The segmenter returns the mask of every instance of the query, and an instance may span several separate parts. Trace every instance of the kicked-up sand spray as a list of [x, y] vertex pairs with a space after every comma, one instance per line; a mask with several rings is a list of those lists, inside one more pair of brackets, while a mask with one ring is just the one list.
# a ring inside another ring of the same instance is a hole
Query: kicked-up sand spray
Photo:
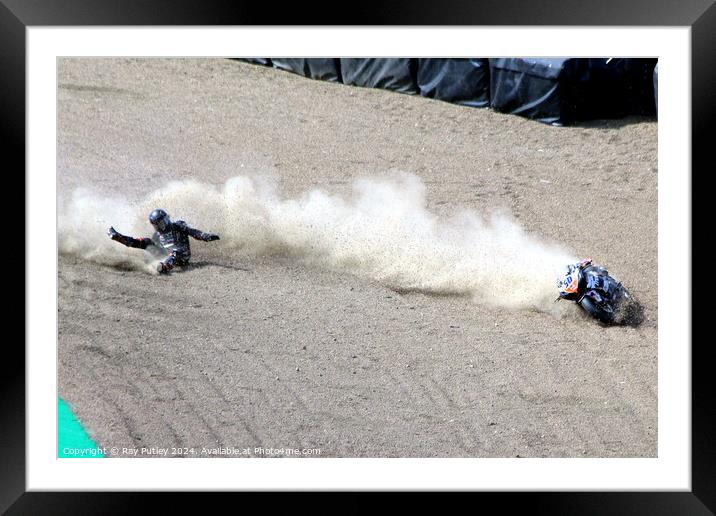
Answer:
[[221, 188], [195, 181], [172, 182], [149, 195], [139, 206], [113, 199], [103, 199], [85, 191], [76, 191], [60, 210], [59, 251], [106, 264], [152, 270], [152, 257], [135, 249], [128, 249], [110, 240], [105, 232], [111, 224], [121, 232], [135, 236], [147, 236], [152, 232], [146, 217], [156, 206], [167, 210], [174, 220], [183, 219], [202, 230], [219, 233], [222, 239], [214, 243], [225, 253], [248, 258], [265, 255], [287, 255], [316, 266], [370, 278], [396, 290], [431, 293], [471, 295], [476, 301], [507, 308], [548, 310], [555, 297], [555, 280], [565, 265], [576, 260], [567, 250], [527, 234], [514, 220], [504, 215], [481, 216], [473, 211], [463, 211], [448, 217], [440, 217], [427, 209], [424, 184], [415, 175], [403, 174], [390, 178], [356, 180], [349, 196], [336, 195], [315, 188], [295, 198], [284, 198], [279, 194], [277, 181], [263, 177], [233, 176]]

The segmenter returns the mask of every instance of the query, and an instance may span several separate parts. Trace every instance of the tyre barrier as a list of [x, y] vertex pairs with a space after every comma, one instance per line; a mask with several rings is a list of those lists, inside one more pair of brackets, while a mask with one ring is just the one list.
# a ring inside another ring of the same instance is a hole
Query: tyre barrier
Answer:
[[426, 59], [418, 59], [417, 84], [421, 95], [427, 97], [472, 107], [490, 107], [490, 83], [489, 60], [484, 58], [454, 59], [424, 58]]
[[354, 86], [378, 88], [425, 97], [472, 107], [489, 107], [496, 111], [522, 116], [547, 124], [558, 126], [594, 119], [613, 119], [633, 115], [656, 116], [657, 82], [657, 58], [651, 58], [237, 58], [243, 61], [273, 67], [314, 79], [332, 81]]
[[583, 120], [620, 118], [630, 115], [654, 115], [653, 87], [650, 79], [656, 60], [652, 63], [644, 59], [617, 59], [607, 58], [561, 59], [509, 58], [510, 59], [490, 59], [490, 77], [491, 107], [497, 111], [524, 116], [552, 125], [564, 125]]
[[272, 67], [301, 75], [305, 77], [332, 82], [342, 82], [340, 67], [340, 60], [332, 58], [271, 58]]
[[417, 94], [418, 90], [416, 78], [417, 66], [417, 60], [408, 58], [340, 58], [341, 72], [344, 84], [366, 87], [380, 88], [402, 93]]

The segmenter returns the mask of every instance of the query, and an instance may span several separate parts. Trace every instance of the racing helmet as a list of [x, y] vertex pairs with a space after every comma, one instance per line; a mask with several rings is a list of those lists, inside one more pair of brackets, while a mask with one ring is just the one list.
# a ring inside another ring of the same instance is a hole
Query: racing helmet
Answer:
[[171, 222], [168, 214], [164, 210], [160, 209], [156, 209], [151, 212], [149, 216], [149, 220], [152, 225], [157, 231], [161, 232], [165, 231], [169, 226]]

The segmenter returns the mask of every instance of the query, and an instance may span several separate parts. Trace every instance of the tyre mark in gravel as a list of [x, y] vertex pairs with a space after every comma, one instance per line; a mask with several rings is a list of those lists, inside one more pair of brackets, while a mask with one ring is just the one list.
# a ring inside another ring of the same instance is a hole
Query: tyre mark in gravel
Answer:
[[[582, 412], [579, 414], [584, 416], [589, 419], [583, 424], [579, 424], [573, 423], [570, 428], [578, 437], [577, 442], [581, 444], [581, 455], [588, 454], [586, 446], [593, 444], [592, 431], [598, 422], [595, 420], [594, 415], [588, 412]], [[552, 378], [561, 378], [564, 376], [562, 372], [558, 370], [554, 362], [547, 360], [546, 364], [552, 372]], [[570, 416], [563, 412], [557, 413], [562, 421], [558, 426], [560, 431], [565, 432], [567, 420], [565, 416]], [[581, 397], [576, 396], [577, 406], [582, 408]], [[577, 449], [572, 450], [572, 456], [576, 456]], [[589, 438], [586, 437], [589, 432]]]
[[[184, 440], [171, 422], [171, 416], [168, 417], [167, 413], [163, 410], [159, 413], [155, 404], [148, 406], [146, 396], [142, 396], [146, 391], [141, 388], [141, 385], [146, 385], [156, 397], [161, 397], [156, 384], [150, 374], [149, 377], [142, 367], [141, 374], [146, 376], [141, 383], [132, 379], [133, 375], [127, 373], [123, 365], [120, 365], [120, 378], [125, 381], [136, 390], [139, 395], [135, 397], [136, 401], [136, 405], [142, 407], [142, 414], [155, 414], [174, 439], [173, 444], [179, 447], [184, 447], [186, 440]], [[151, 419], [151, 415], [149, 420], [145, 421], [147, 425]]]
[[[170, 422], [171, 415], [162, 412], [160, 419], [173, 436], [177, 445], [182, 446], [185, 442], [174, 427]], [[185, 400], [189, 408], [204, 425], [209, 429], [209, 433], [215, 440], [220, 441], [219, 437], [212, 427], [200, 413], [194, 404]], [[120, 373], [120, 378], [137, 391], [142, 392], [136, 381], [132, 379], [132, 375], [127, 375], [124, 368], [120, 363], [119, 367]], [[145, 383], [149, 386], [156, 396], [161, 397], [153, 384], [153, 381], [145, 377]], [[170, 383], [170, 386], [177, 395], [176, 397], [184, 398], [184, 395], [175, 383]], [[160, 362], [154, 362], [153, 367], [160, 370], [165, 378], [167, 376], [167, 371], [161, 367]], [[137, 404], [142, 405], [146, 407], [146, 403], [137, 396], [132, 396], [137, 400]], [[139, 314], [140, 320], [146, 319], [148, 314], [143, 311]], [[136, 424], [131, 424], [130, 434], [136, 433]], [[150, 414], [157, 412], [155, 406], [152, 410], [146, 410], [145, 413]], [[103, 358], [110, 358], [110, 354], [102, 353]], [[116, 402], [114, 405], [126, 415], [126, 414]], [[101, 314], [106, 317], [110, 315], [108, 312]], [[98, 348], [93, 351], [103, 351]], [[162, 314], [166, 317], [166, 312]], [[156, 313], [162, 313], [160, 310]]]
[[[218, 446], [223, 446], [223, 439], [217, 432], [214, 425], [210, 424], [206, 417], [202, 413], [196, 401], [192, 401], [196, 398], [187, 396], [183, 400], [190, 410], [207, 429], [211, 437]], [[189, 393], [193, 392], [197, 394], [193, 388], [189, 387], [188, 388]], [[177, 391], [182, 394], [182, 391], [177, 385]]]
[[[182, 380], [182, 377], [176, 377], [168, 383], [176, 394], [177, 399], [181, 401], [187, 406], [189, 410], [207, 429], [210, 436], [219, 445], [223, 444], [222, 439], [212, 424], [210, 424], [200, 410], [196, 400], [199, 400], [201, 397], [197, 391], [191, 387], [190, 383], [185, 381], [184, 384], [187, 392], [184, 391], [177, 380]], [[158, 361], [154, 363], [156, 367], [165, 378], [170, 378], [166, 367]]]
[[[609, 400], [618, 400], [618, 407], [624, 407], [630, 418], [622, 428], [626, 427], [629, 435], [627, 439], [630, 442], [637, 442], [641, 443], [653, 441], [654, 437], [650, 435], [645, 427], [645, 422], [646, 416], [642, 413], [637, 416], [637, 409], [632, 402], [628, 402], [624, 397], [621, 391], [617, 391], [616, 384], [617, 380], [610, 367], [597, 367], [595, 369], [599, 380], [599, 384], [606, 388], [609, 394]], [[651, 452], [656, 455], [656, 448]]]
[[[247, 417], [239, 415], [238, 420], [245, 432], [247, 434], [252, 438], [255, 447], [262, 443], [261, 437], [249, 422]], [[212, 381], [207, 381], [206, 383], [215, 393], [218, 398], [222, 401], [222, 405], [227, 406], [231, 406], [235, 403], [230, 402], [223, 392]]]
[[[258, 386], [264, 382], [269, 382], [273, 383], [275, 377], [279, 377], [275, 370], [270, 367], [259, 354], [255, 352], [247, 354], [256, 360], [248, 362], [242, 362], [248, 369], [247, 373], [258, 377], [248, 382]], [[270, 396], [266, 393], [272, 387], [265, 387], [261, 388], [248, 386], [239, 386], [238, 389], [243, 390], [248, 390], [257, 394], [259, 398], [258, 405], [270, 408], [273, 412], [285, 410], [284, 407], [275, 403], [282, 398], [278, 396]], [[264, 428], [262, 433], [259, 433], [257, 429], [249, 423], [248, 419], [240, 418], [241, 421], [247, 432], [259, 445], [267, 443], [271, 439], [276, 437], [272, 435], [272, 428]], [[293, 399], [295, 399], [302, 408], [305, 413], [308, 413], [307, 405], [290, 389], [286, 389]], [[252, 408], [254, 419], [261, 416], [254, 411], [256, 405], [249, 400], [249, 404]], [[235, 404], [235, 402], [230, 402], [224, 393], [220, 394], [231, 404]], [[262, 371], [268, 371], [269, 377], [264, 372], [262, 375]]]
[[[135, 446], [140, 447], [137, 437], [141, 433], [138, 429], [138, 424], [120, 404], [121, 402], [110, 397], [109, 391], [105, 391], [108, 395], [102, 398], [115, 407], [123, 421], [127, 429], [128, 435], [133, 442]], [[123, 365], [119, 364], [113, 371], [118, 370], [119, 374], [115, 374], [120, 382], [126, 382], [136, 392], [140, 393], [144, 392], [126, 371]], [[166, 416], [158, 414], [160, 419], [164, 426], [174, 438], [174, 442], [179, 446], [183, 446], [184, 442], [180, 435]], [[95, 382], [99, 382], [99, 377], [95, 369], [94, 364], [89, 364], [85, 361], [84, 368], [93, 378]], [[156, 396], [160, 396], [159, 392], [151, 380], [146, 380], [145, 383]], [[131, 396], [135, 401], [133, 406], [142, 406], [146, 405], [144, 398], [137, 396]], [[142, 410], [142, 414], [156, 414], [156, 407], [144, 407], [148, 410]], [[107, 384], [107, 378], [105, 378], [103, 383]]]
[[404, 382], [400, 379], [387, 368], [384, 371], [385, 375], [389, 378], [390, 382], [407, 398], [410, 404], [410, 409], [417, 406], [419, 404], [418, 401], [415, 397], [407, 387]]
[[[168, 415], [166, 409], [160, 408], [158, 412], [156, 404], [152, 404], [152, 406], [147, 413], [155, 412], [172, 435], [174, 440], [173, 444], [178, 447], [186, 447], [186, 439], [182, 438], [179, 432], [175, 427], [171, 419], [174, 414], [172, 410]], [[162, 371], [161, 377], [156, 377], [142, 368], [141, 373], [144, 377], [144, 382], [154, 394], [156, 399], [165, 400], [165, 396], [159, 390], [161, 386], [157, 378], [166, 379], [166, 371]], [[167, 386], [170, 392], [178, 394], [174, 388], [173, 382], [165, 380]], [[136, 387], [136, 383], [128, 378], [132, 376], [126, 374], [122, 367], [122, 377], [125, 378]], [[176, 399], [175, 395], [172, 399]], [[144, 404], [144, 399], [141, 403]], [[143, 392], [140, 388], [140, 392]]]
[[[298, 404], [301, 410], [306, 413], [310, 412], [308, 407], [306, 403], [298, 394], [295, 390], [291, 388], [289, 384], [290, 380], [285, 380], [280, 382], [281, 387], [290, 394], [290, 396], [294, 398]], [[276, 378], [280, 378], [280, 375], [270, 366], [267, 363], [261, 355], [256, 355], [259, 361], [259, 364], [269, 373], [270, 377]]]
[[[133, 445], [138, 447], [137, 434], [138, 436], [137, 426], [129, 414], [120, 406], [120, 402], [109, 396], [110, 391], [104, 391], [107, 396], [102, 396], [101, 399], [113, 407], [114, 407], [116, 414], [120, 419], [126, 430], [126, 436], [129, 438]], [[107, 379], [106, 378], [100, 379], [93, 369], [93, 364], [89, 364], [80, 356], [79, 361], [84, 363], [83, 369], [93, 379], [93, 384], [98, 385], [105, 384]], [[114, 446], [118, 443], [103, 443], [109, 446]]]
[[[437, 393], [437, 397], [443, 401], [443, 405], [449, 417], [458, 424], [451, 427], [452, 433], [456, 437], [458, 445], [463, 453], [477, 453], [481, 446], [480, 440], [470, 431], [460, 413], [460, 409], [452, 398], [442, 386], [437, 382], [432, 374], [429, 378], [429, 383], [432, 389]], [[425, 388], [428, 388], [425, 384], [420, 384]]]

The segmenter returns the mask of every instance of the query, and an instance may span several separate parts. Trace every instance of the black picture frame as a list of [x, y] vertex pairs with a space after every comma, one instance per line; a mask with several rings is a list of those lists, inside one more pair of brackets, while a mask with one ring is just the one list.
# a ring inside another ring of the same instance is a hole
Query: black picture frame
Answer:
[[[478, 3], [465, 0], [434, 3], [421, 9], [409, 2], [361, 2], [338, 21], [326, 17], [328, 11], [290, 3], [279, 9], [267, 4], [229, 1], [176, 2], [167, 0], [64, 0], [0, 0], [0, 106], [3, 155], [25, 170], [25, 29], [30, 26], [195, 25], [358, 25], [427, 25], [684, 26], [691, 27], [692, 111], [692, 178], [714, 170], [706, 155], [714, 143], [708, 128], [716, 118], [716, 7], [713, 0], [670, 0], [656, 4], [643, 0], [610, 0], [601, 2], [565, 0], [526, 2], [518, 0], [492, 0]], [[692, 490], [688, 492], [589, 492], [471, 493], [470, 504], [500, 504], [501, 510], [520, 509], [539, 514], [713, 514], [716, 509], [716, 448], [713, 394], [716, 390], [708, 356], [709, 339], [695, 338], [692, 343]], [[147, 503], [160, 505], [164, 512], [187, 507], [187, 495], [180, 493], [132, 493], [26, 492], [25, 433], [25, 352], [21, 347], [5, 345], [0, 404], [1, 429], [0, 510], [12, 514], [117, 514], [147, 507]], [[362, 512], [372, 506], [360, 493], [351, 493], [349, 501], [340, 501], [340, 512]], [[402, 508], [426, 507], [423, 493], [412, 493], [401, 500]], [[262, 502], [255, 494], [240, 493], [243, 508], [252, 502]], [[286, 507], [300, 506], [304, 493], [291, 495]], [[692, 301], [692, 320], [700, 308]]]

